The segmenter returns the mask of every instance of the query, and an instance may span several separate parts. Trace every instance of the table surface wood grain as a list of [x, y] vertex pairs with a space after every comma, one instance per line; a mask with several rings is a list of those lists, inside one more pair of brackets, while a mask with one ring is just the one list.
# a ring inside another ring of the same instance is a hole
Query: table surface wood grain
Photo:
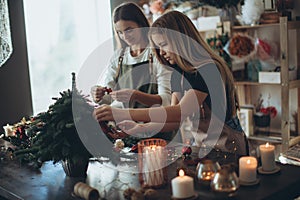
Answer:
[[[60, 164], [53, 165], [52, 162], [45, 163], [40, 170], [35, 170], [26, 165], [21, 165], [18, 161], [6, 159], [0, 159], [0, 198], [10, 199], [14, 200], [18, 199], [39, 200], [44, 199], [46, 200], [59, 199], [71, 200], [80, 199], [72, 194], [74, 186], [79, 181], [86, 182], [86, 177], [75, 178], [67, 177], [64, 172]], [[270, 175], [263, 175], [258, 173], [259, 183], [258, 185], [248, 187], [242, 185], [231, 199], [293, 199], [296, 197], [300, 196], [300, 167], [289, 165], [276, 164], [281, 168], [278, 173]], [[192, 177], [195, 173], [196, 165], [187, 165], [187, 162], [179, 158], [177, 161], [167, 167], [168, 175], [168, 183], [157, 191], [159, 192], [161, 199], [171, 199], [171, 191], [170, 180], [175, 177], [179, 168], [186, 168]], [[224, 199], [224, 195], [222, 198], [208, 188], [200, 185], [195, 178], [195, 189], [200, 199]], [[223, 164], [224, 155], [219, 154], [213, 153], [208, 155], [208, 158], [218, 160]], [[194, 151], [193, 158], [197, 155]], [[3, 140], [0, 144], [3, 146]]]

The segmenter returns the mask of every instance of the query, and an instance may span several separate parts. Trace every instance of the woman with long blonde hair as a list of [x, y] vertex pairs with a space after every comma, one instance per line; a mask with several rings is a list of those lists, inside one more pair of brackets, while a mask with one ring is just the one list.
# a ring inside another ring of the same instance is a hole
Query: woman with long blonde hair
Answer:
[[[98, 108], [94, 111], [94, 116], [98, 121], [107, 120], [116, 120], [121, 128], [129, 134], [138, 134], [142, 133], [147, 134], [154, 133], [158, 131], [168, 131], [177, 129], [184, 120], [188, 117], [192, 122], [192, 132], [197, 146], [202, 146], [209, 147], [226, 152], [236, 153], [240, 155], [248, 155], [248, 142], [238, 120], [237, 115], [238, 104], [233, 77], [225, 62], [218, 55], [214, 53], [202, 38], [189, 18], [185, 15], [176, 11], [170, 11], [162, 16], [154, 22], [149, 33], [150, 42], [155, 49], [155, 53], [159, 61], [163, 64], [173, 68], [171, 80], [172, 97], [171, 106], [157, 108], [120, 110], [105, 106]], [[132, 121], [137, 121], [150, 122], [143, 124], [137, 123]]]

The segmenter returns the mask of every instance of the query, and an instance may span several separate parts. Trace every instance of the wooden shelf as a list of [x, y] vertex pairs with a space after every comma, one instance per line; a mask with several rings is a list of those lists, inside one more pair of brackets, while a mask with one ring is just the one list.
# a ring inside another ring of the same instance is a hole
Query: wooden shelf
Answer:
[[252, 135], [254, 136], [249, 136], [248, 139], [251, 140], [256, 140], [260, 141], [273, 143], [280, 144], [282, 143], [282, 139], [278, 137], [263, 136], [259, 135]]
[[280, 83], [262, 83], [251, 81], [235, 81], [235, 85], [252, 85], [256, 86], [267, 85], [280, 85]]
[[288, 24], [288, 29], [299, 29], [300, 25], [300, 21], [289, 21]]
[[299, 88], [300, 88], [300, 80], [292, 80], [294, 81], [290, 81], [289, 86], [290, 89]]
[[[295, 66], [297, 66], [297, 73], [299, 73], [300, 53], [300, 39], [296, 37], [300, 34], [300, 21], [288, 21], [287, 17], [280, 17], [279, 23], [269, 24], [263, 24], [251, 26], [235, 26], [231, 27], [232, 33], [237, 32], [247, 32], [251, 35], [254, 35], [257, 29], [271, 28], [278, 32], [279, 36], [278, 41], [280, 45], [280, 61], [281, 71], [280, 75], [281, 83], [263, 83], [247, 81], [236, 81], [235, 85], [238, 91], [239, 98], [243, 104], [253, 104], [253, 100], [251, 98], [255, 87], [263, 86], [267, 85], [276, 87], [276, 88], [280, 89], [281, 107], [281, 121], [281, 127], [278, 134], [272, 135], [269, 131], [262, 134], [255, 131], [255, 134], [249, 137], [250, 140], [258, 140], [262, 141], [271, 142], [281, 143], [282, 147], [282, 151], [285, 151], [294, 143], [300, 142], [300, 136], [296, 135], [292, 135], [291, 126], [290, 103], [290, 89], [297, 89], [297, 98], [295, 107], [297, 108], [297, 123], [300, 124], [300, 80], [295, 80], [289, 81], [289, 68], [290, 62], [293, 57], [291, 55], [295, 56]], [[296, 50], [289, 52], [291, 43], [289, 41], [292, 39], [296, 46]], [[296, 38], [289, 38], [289, 30], [292, 30], [296, 32], [295, 36]], [[295, 132], [300, 132], [299, 126]], [[273, 30], [269, 30], [267, 31], [272, 32]]]
[[250, 25], [234, 26], [233, 25], [232, 30], [236, 31], [240, 31], [248, 29], [254, 29], [266, 27], [274, 27], [279, 26], [279, 23], [274, 23], [272, 24], [262, 24], [250, 26]]
[[[280, 83], [262, 83], [251, 81], [235, 81], [235, 85], [239, 86], [248, 85], [256, 86], [269, 85], [274, 85], [272, 86], [276, 85], [280, 86], [282, 84]], [[300, 88], [300, 80], [293, 80], [289, 82], [289, 89]]]
[[[280, 23], [273, 23], [271, 24], [262, 24], [250, 26], [250, 25], [233, 26], [232, 29], [232, 30], [237, 31], [241, 31], [251, 29], [255, 29], [267, 27], [276, 27], [280, 25]], [[287, 25], [288, 27], [288, 29], [299, 29], [300, 25], [300, 21], [288, 21]]]

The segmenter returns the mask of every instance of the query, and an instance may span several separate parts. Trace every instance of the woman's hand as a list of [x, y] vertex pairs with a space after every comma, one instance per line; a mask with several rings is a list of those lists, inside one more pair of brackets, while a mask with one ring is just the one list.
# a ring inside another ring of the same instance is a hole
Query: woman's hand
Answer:
[[94, 118], [98, 121], [118, 121], [118, 119], [121, 119], [116, 116], [120, 116], [122, 115], [118, 113], [121, 112], [121, 109], [111, 107], [111, 106], [103, 104], [103, 105], [100, 106], [96, 108], [95, 109], [93, 113]]
[[138, 91], [131, 89], [120, 89], [122, 90], [114, 91], [110, 93], [112, 98], [115, 100], [125, 103], [127, 103], [131, 101], [134, 101], [136, 96], [136, 92]]
[[117, 126], [121, 129], [126, 133], [130, 135], [134, 135], [138, 133], [141, 133], [142, 129], [142, 124], [139, 124], [133, 121], [129, 120], [124, 120], [126, 121], [123, 121], [117, 124]]
[[116, 125], [126, 133], [126, 134], [135, 136], [136, 137], [144, 138], [148, 138], [153, 136], [158, 133], [162, 130], [163, 124], [157, 123], [137, 123], [133, 121], [129, 120], [125, 120], [121, 122]]
[[106, 87], [97, 86], [93, 86], [91, 89], [91, 95], [94, 102], [97, 103], [102, 100], [103, 96], [104, 96], [107, 89], [106, 88]]

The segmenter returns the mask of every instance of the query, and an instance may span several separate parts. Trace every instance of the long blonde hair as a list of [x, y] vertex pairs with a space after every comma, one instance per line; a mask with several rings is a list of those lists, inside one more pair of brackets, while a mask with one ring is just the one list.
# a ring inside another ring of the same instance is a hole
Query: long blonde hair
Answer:
[[[197, 71], [197, 67], [194, 66], [200, 66], [209, 62], [215, 63], [220, 73], [226, 90], [227, 102], [229, 110], [227, 110], [229, 116], [235, 116], [237, 109], [239, 106], [236, 91], [234, 85], [234, 80], [231, 72], [224, 60], [212, 50], [200, 35], [198, 31], [194, 25], [188, 17], [182, 13], [177, 11], [171, 11], [166, 13], [155, 21], [152, 26], [149, 32], [149, 37], [150, 43], [153, 47], [155, 46], [151, 36], [154, 34], [161, 34], [171, 46], [175, 56], [174, 61], [180, 68], [186, 72], [192, 73]], [[162, 64], [166, 65], [170, 65], [159, 53], [159, 48], [155, 48], [154, 52], [157, 58]]]

